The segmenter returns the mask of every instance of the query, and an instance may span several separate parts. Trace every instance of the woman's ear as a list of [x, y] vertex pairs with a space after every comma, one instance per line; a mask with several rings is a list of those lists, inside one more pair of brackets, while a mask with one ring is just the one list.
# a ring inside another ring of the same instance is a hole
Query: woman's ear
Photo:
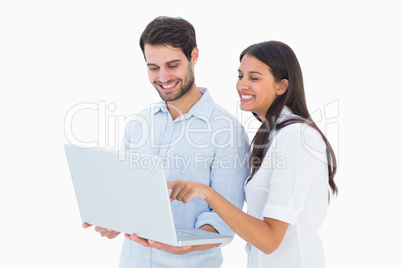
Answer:
[[282, 95], [287, 91], [289, 82], [288, 81], [287, 79], [282, 79], [281, 81], [277, 83], [278, 86], [276, 90], [276, 93], [279, 97], [279, 95]]

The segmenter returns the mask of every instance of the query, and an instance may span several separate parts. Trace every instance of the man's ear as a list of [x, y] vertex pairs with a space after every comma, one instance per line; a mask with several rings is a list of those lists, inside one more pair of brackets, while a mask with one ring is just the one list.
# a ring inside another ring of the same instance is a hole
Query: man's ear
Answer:
[[193, 66], [195, 65], [197, 61], [199, 56], [199, 52], [198, 47], [194, 47], [194, 48], [191, 54], [191, 62]]
[[277, 83], [278, 87], [277, 85], [276, 94], [279, 95], [277, 96], [282, 95], [287, 91], [289, 82], [287, 79], [282, 79], [281, 81]]

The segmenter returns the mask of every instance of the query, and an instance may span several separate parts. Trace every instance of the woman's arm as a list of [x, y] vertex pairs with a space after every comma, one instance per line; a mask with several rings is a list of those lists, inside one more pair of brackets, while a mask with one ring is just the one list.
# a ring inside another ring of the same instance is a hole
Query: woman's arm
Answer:
[[168, 188], [172, 189], [171, 198], [173, 200], [177, 200], [186, 203], [195, 197], [202, 200], [205, 200], [213, 209], [229, 226], [237, 234], [246, 241], [266, 254], [269, 254], [273, 252], [278, 248], [282, 241], [286, 232], [288, 225], [289, 224], [272, 218], [265, 218], [261, 220], [249, 215], [236, 207], [218, 193], [208, 186], [201, 183], [177, 180], [177, 181], [168, 182]]

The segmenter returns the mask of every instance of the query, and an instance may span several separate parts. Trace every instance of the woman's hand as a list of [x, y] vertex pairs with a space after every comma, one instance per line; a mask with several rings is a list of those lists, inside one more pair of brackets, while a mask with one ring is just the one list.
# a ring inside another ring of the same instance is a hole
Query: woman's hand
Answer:
[[212, 189], [208, 186], [204, 184], [196, 182], [187, 181], [179, 180], [175, 180], [177, 181], [173, 181], [167, 182], [167, 184], [169, 189], [172, 189], [171, 196], [170, 194], [171, 201], [176, 200], [181, 201], [185, 203], [189, 202], [192, 198], [197, 198], [201, 200], [207, 200]]

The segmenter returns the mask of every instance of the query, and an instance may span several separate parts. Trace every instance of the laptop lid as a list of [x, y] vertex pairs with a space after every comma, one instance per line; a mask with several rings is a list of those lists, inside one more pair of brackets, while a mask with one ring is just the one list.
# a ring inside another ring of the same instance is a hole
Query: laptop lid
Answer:
[[[96, 148], [80, 148], [66, 143], [65, 150], [82, 221], [94, 225], [129, 234], [135, 234], [141, 237], [167, 244], [179, 246], [228, 242], [232, 237], [191, 229], [183, 230], [187, 233], [196, 232], [197, 236], [184, 236], [182, 241], [178, 241], [171, 208], [169, 194], [162, 165], [162, 160], [159, 156], [147, 155], [140, 155], [142, 165], [134, 164], [130, 160], [130, 153]], [[136, 163], [138, 163], [138, 154], [136, 154]]]

